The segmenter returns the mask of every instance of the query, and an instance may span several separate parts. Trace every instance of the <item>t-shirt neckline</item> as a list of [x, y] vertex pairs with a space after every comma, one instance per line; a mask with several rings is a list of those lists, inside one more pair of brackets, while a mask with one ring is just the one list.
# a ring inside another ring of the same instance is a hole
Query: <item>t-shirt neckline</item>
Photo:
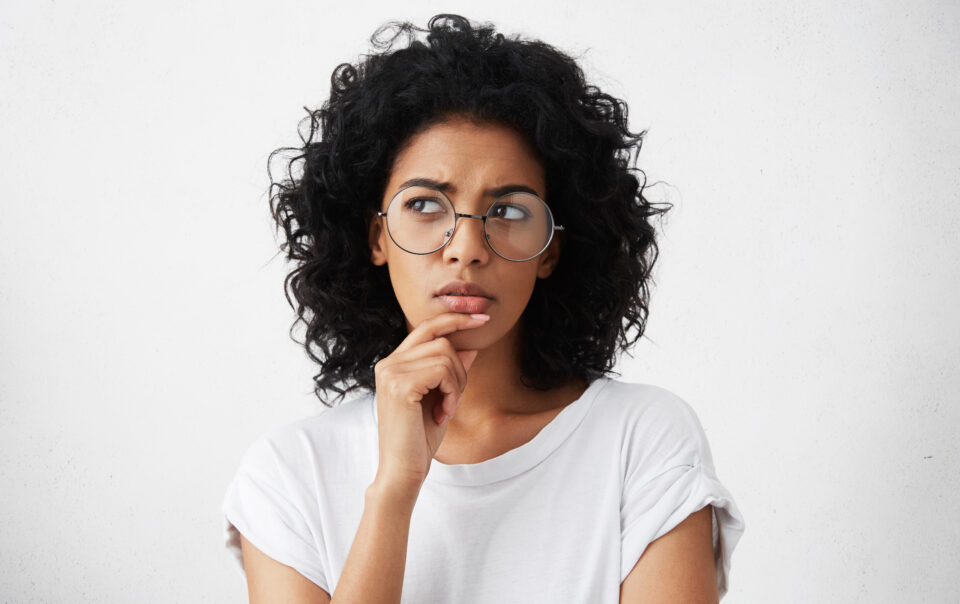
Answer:
[[[579, 426], [585, 417], [601, 389], [610, 381], [608, 377], [601, 377], [592, 381], [578, 399], [568, 404], [545, 426], [529, 441], [496, 457], [473, 464], [446, 464], [434, 459], [431, 464], [425, 484], [443, 484], [461, 486], [480, 486], [508, 479], [527, 471], [542, 462], [562, 444]], [[376, 397], [372, 397], [372, 412], [376, 422]]]

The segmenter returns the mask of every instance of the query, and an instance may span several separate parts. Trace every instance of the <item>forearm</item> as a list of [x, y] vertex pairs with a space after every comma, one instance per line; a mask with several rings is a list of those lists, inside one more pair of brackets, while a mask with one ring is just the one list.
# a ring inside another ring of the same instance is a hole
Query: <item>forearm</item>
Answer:
[[331, 601], [335, 604], [367, 603], [372, 604], [400, 603], [410, 523], [418, 492], [375, 481], [366, 491], [361, 521]]

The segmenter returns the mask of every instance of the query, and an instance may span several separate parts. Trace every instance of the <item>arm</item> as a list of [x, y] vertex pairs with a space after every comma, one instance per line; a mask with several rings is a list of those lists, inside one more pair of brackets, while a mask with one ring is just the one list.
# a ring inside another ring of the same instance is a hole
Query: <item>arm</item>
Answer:
[[375, 482], [366, 491], [364, 509], [359, 527], [350, 550], [334, 594], [333, 604], [371, 603], [400, 603], [406, 560], [406, 552], [411, 518], [418, 491]]
[[708, 506], [692, 514], [671, 531], [651, 543], [621, 585], [620, 602], [624, 604], [668, 604], [714, 604], [718, 603], [717, 580], [712, 539], [712, 507]]
[[244, 570], [247, 578], [249, 600], [251, 604], [266, 604], [274, 602], [305, 604], [330, 604], [330, 595], [325, 591], [292, 568], [273, 560], [254, 546], [241, 535], [241, 540]]
[[269, 558], [245, 541], [242, 546], [251, 603], [317, 604], [361, 604], [399, 603], [405, 570], [407, 546], [412, 513], [432, 459], [446, 432], [446, 420], [454, 414], [466, 383], [467, 373], [478, 351], [457, 351], [444, 335], [481, 326], [491, 317], [484, 315], [468, 315], [450, 312], [427, 319], [414, 329], [393, 353], [375, 364], [378, 425], [379, 462], [376, 477], [365, 493], [364, 507], [360, 523], [332, 597], [294, 570]]
[[411, 515], [418, 493], [375, 482], [366, 490], [364, 512], [332, 600], [329, 594], [293, 569], [268, 557], [242, 537], [243, 558], [251, 604], [283, 603], [288, 604], [332, 604], [360, 602], [374, 604], [400, 601]]

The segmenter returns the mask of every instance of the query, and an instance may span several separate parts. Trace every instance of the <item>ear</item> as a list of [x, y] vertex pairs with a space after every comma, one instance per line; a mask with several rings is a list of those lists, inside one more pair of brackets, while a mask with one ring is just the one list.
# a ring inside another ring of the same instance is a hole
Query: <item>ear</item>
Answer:
[[562, 247], [561, 236], [555, 236], [545, 251], [538, 258], [539, 265], [538, 266], [537, 277], [543, 279], [549, 277], [555, 268], [559, 260]]
[[368, 231], [368, 241], [371, 252], [370, 258], [372, 263], [377, 266], [381, 266], [387, 263], [386, 244], [385, 238], [386, 234], [383, 228], [383, 220], [378, 216], [374, 214], [369, 222]]

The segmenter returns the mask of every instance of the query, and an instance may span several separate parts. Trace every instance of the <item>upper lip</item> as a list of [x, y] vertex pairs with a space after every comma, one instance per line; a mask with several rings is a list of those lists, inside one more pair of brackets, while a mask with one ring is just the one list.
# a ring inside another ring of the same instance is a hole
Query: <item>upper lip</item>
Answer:
[[451, 281], [442, 286], [435, 295], [456, 294], [463, 294], [475, 296], [480, 296], [490, 298], [490, 295], [481, 287], [474, 283], [462, 281]]

